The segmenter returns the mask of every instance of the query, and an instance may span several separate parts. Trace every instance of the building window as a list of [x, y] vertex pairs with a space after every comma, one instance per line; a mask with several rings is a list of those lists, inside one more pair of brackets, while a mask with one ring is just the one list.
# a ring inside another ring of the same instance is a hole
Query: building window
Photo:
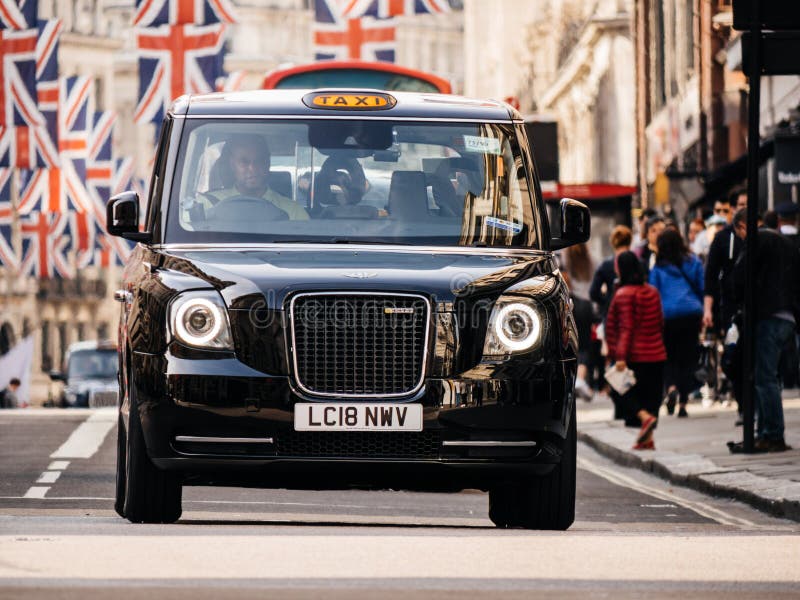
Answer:
[[10, 323], [4, 322], [0, 328], [0, 355], [6, 354], [15, 344], [15, 337], [13, 329]]

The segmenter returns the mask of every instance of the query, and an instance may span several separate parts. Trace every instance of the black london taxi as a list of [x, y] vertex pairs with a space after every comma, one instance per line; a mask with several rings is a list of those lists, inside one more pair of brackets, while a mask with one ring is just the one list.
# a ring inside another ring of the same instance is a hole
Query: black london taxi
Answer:
[[353, 90], [273, 90], [177, 98], [163, 122], [142, 229], [137, 194], [128, 191], [111, 198], [107, 207], [108, 233], [138, 241], [115, 297], [122, 303], [118, 342], [120, 395], [116, 512], [133, 522], [175, 522], [181, 515], [182, 486], [226, 485], [268, 488], [337, 489], [485, 490], [489, 493], [489, 517], [499, 527], [566, 530], [574, 521], [576, 448], [574, 389], [577, 339], [568, 292], [551, 251], [588, 239], [590, 224], [588, 208], [574, 200], [562, 199], [557, 235], [552, 236], [521, 116], [507, 104], [452, 96]]

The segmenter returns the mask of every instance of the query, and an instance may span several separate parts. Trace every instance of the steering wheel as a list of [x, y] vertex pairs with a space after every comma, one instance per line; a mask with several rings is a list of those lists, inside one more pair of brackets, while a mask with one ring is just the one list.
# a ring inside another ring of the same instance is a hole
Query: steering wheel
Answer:
[[222, 200], [207, 211], [207, 219], [223, 221], [280, 221], [289, 220], [289, 215], [266, 199], [242, 195], [238, 195]]

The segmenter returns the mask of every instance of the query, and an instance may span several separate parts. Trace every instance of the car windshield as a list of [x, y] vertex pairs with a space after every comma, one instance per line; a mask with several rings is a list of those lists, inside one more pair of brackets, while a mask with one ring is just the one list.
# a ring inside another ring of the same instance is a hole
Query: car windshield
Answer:
[[93, 378], [102, 379], [110, 379], [116, 377], [118, 365], [117, 353], [115, 349], [107, 350], [81, 350], [70, 353], [68, 365], [68, 379], [72, 379], [76, 378], [81, 379]]
[[167, 243], [248, 243], [252, 242], [367, 243], [512, 247], [538, 247], [541, 236], [524, 162], [511, 125], [484, 123], [445, 123], [378, 120], [188, 120], [183, 134], [166, 227]]

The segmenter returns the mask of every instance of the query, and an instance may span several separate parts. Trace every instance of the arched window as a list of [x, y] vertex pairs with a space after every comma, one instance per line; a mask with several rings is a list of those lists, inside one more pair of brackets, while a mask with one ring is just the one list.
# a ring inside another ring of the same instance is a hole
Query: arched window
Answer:
[[13, 329], [10, 323], [4, 322], [0, 328], [0, 355], [4, 355], [15, 345], [16, 341]]

